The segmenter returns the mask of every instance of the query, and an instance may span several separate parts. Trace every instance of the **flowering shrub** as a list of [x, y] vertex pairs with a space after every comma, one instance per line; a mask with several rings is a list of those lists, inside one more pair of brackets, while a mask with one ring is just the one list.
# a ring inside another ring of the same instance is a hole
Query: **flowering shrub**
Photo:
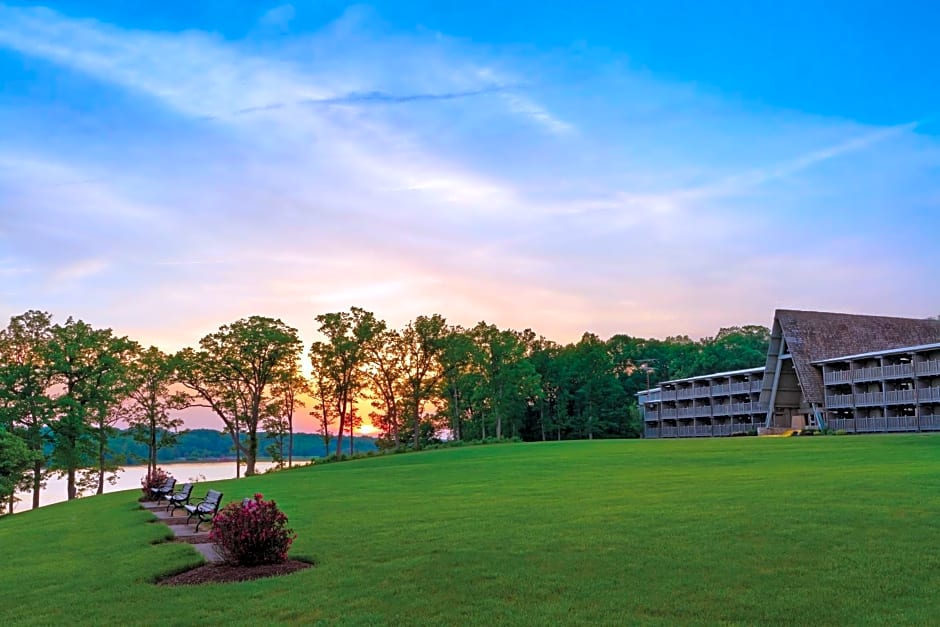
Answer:
[[151, 471], [141, 479], [142, 491], [146, 500], [152, 498], [151, 489], [158, 488], [164, 485], [171, 475], [159, 467]]
[[296, 535], [294, 531], [287, 527], [288, 517], [278, 509], [275, 501], [264, 501], [261, 493], [254, 495], [253, 499], [232, 503], [224, 507], [214, 518], [209, 538], [225, 561], [245, 566], [283, 562], [287, 560], [287, 552]]

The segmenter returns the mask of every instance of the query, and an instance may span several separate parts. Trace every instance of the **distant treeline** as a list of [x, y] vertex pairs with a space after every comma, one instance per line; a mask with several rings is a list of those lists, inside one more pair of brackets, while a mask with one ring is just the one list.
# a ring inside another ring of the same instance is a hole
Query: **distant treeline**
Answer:
[[[159, 462], [201, 461], [223, 459], [235, 459], [235, 453], [231, 436], [211, 429], [194, 429], [182, 433], [177, 439], [177, 444], [158, 450], [157, 457]], [[110, 438], [109, 445], [113, 461], [124, 465], [147, 464], [148, 450], [145, 444], [135, 441], [131, 431], [125, 430]], [[294, 460], [306, 461], [315, 457], [324, 457], [328, 454], [321, 436], [307, 433], [295, 433], [293, 454]], [[260, 452], [259, 459], [271, 459], [271, 455], [267, 452], [271, 446], [278, 446], [277, 440], [264, 433], [259, 433]], [[355, 452], [366, 452], [376, 449], [374, 439], [356, 436], [354, 446]]]

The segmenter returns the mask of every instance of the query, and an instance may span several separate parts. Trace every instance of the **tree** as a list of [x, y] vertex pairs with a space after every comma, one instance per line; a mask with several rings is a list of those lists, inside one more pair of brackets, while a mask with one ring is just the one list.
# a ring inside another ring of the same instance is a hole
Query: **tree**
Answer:
[[418, 449], [421, 445], [421, 435], [422, 417], [426, 404], [430, 399], [440, 373], [438, 358], [442, 352], [447, 334], [446, 320], [438, 314], [428, 317], [420, 316], [406, 326], [401, 335], [403, 349], [403, 398], [410, 414], [414, 448]]
[[0, 426], [0, 503], [9, 501], [9, 512], [12, 513], [13, 497], [18, 485], [22, 482], [38, 454], [30, 449], [26, 441]]
[[51, 331], [51, 338], [46, 347], [46, 356], [53, 375], [53, 383], [63, 391], [54, 401], [55, 417], [50, 423], [54, 446], [51, 461], [52, 467], [67, 477], [67, 496], [70, 501], [77, 496], [77, 470], [96, 465], [98, 494], [102, 492], [106, 473], [115, 469], [114, 463], [108, 459], [108, 437], [114, 432], [112, 411], [126, 396], [128, 389], [126, 366], [136, 344], [125, 337], [115, 337], [110, 329], [95, 329], [86, 323], [68, 318], [64, 325], [55, 325]]
[[30, 485], [33, 509], [39, 508], [40, 492], [44, 485], [46, 458], [44, 450], [50, 439], [48, 428], [53, 415], [53, 400], [50, 396], [53, 373], [46, 359], [46, 346], [51, 339], [52, 329], [51, 317], [48, 313], [32, 310], [10, 319], [9, 326], [0, 331], [0, 425], [6, 425], [9, 430], [20, 435], [34, 453]]
[[[305, 406], [300, 396], [311, 392], [309, 382], [302, 374], [297, 358], [292, 363], [288, 365], [279, 372], [273, 388], [273, 392], [276, 398], [275, 406], [271, 408], [272, 416], [271, 421], [265, 423], [265, 431], [270, 434], [274, 430], [283, 436], [286, 429], [287, 441], [287, 455], [288, 467], [292, 466], [293, 452], [293, 439], [294, 433], [293, 424], [294, 410]], [[279, 415], [283, 420], [278, 421], [274, 419], [272, 415]], [[283, 459], [283, 449], [280, 453]]]
[[[200, 406], [211, 408], [225, 425], [233, 440], [233, 446], [238, 454], [244, 454], [246, 462], [246, 477], [255, 474], [258, 445], [258, 426], [273, 396], [273, 386], [296, 361], [302, 345], [295, 329], [284, 324], [281, 320], [258, 316], [253, 316], [221, 327], [218, 332], [206, 336], [200, 340], [200, 351], [186, 349], [178, 354], [179, 380], [201, 400]], [[244, 443], [240, 435], [244, 425], [246, 438]]]
[[372, 420], [381, 430], [385, 438], [397, 449], [401, 446], [401, 396], [403, 373], [404, 346], [402, 336], [398, 331], [386, 328], [385, 323], [380, 322], [364, 345], [364, 361], [362, 369], [371, 391], [370, 400], [378, 411], [370, 414]]
[[177, 445], [180, 434], [179, 428], [183, 425], [183, 419], [171, 417], [169, 412], [186, 408], [190, 400], [187, 394], [172, 389], [176, 379], [176, 365], [172, 358], [154, 346], [144, 350], [138, 347], [133, 353], [128, 370], [129, 395], [121, 410], [121, 416], [128, 423], [134, 440], [147, 447], [148, 474], [156, 470], [158, 449]]
[[[492, 325], [481, 322], [472, 330], [479, 350], [474, 353], [477, 359], [475, 366], [481, 377], [482, 386], [477, 389], [476, 395], [485, 401], [487, 410], [491, 413], [495, 427], [495, 436], [500, 440], [503, 436], [503, 426], [506, 421], [511, 425], [514, 434], [522, 422], [528, 399], [538, 394], [539, 376], [526, 355], [526, 344], [521, 334], [510, 330], [503, 331]], [[486, 417], [481, 413], [481, 435], [485, 438]]]
[[442, 399], [453, 439], [463, 439], [463, 424], [466, 417], [472, 421], [472, 408], [470, 400], [476, 374], [472, 369], [479, 357], [475, 354], [477, 347], [471, 334], [460, 326], [448, 328], [446, 335], [443, 337], [439, 357], [440, 371], [438, 396]]
[[357, 307], [352, 307], [349, 312], [330, 313], [318, 315], [315, 320], [320, 323], [319, 332], [327, 338], [326, 342], [319, 341], [312, 344], [309, 354], [316, 376], [327, 386], [327, 395], [332, 402], [339, 422], [336, 447], [337, 458], [342, 454], [342, 441], [344, 432], [350, 423], [355, 403], [364, 385], [362, 366], [365, 360], [365, 346], [382, 326], [372, 313]]
[[311, 350], [310, 356], [313, 369], [313, 378], [311, 382], [311, 396], [313, 400], [313, 409], [310, 413], [314, 418], [324, 445], [324, 450], [328, 454], [332, 436], [331, 429], [337, 423], [336, 411], [337, 403], [334, 397], [335, 387], [326, 375], [326, 367], [320, 360], [323, 356]]

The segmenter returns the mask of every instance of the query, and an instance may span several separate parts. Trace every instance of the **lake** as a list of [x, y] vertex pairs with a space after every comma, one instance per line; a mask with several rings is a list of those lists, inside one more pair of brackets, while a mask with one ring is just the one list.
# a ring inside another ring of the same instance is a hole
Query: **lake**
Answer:
[[[235, 478], [235, 461], [221, 462], [163, 463], [158, 466], [170, 473], [179, 483], [208, 481]], [[131, 489], [139, 491], [141, 487], [141, 480], [146, 474], [147, 466], [129, 466], [119, 470], [117, 483], [113, 485], [106, 483], [104, 489], [106, 493]], [[40, 505], [42, 506], [67, 500], [66, 496], [67, 479], [53, 476], [47, 480], [47, 488], [41, 492]], [[21, 500], [14, 505], [14, 513], [31, 509], [32, 499], [31, 493], [16, 493]], [[260, 473], [272, 467], [274, 463], [267, 461], [256, 462], [256, 471]], [[200, 494], [197, 487], [193, 494]], [[4, 504], [4, 512], [8, 505]]]

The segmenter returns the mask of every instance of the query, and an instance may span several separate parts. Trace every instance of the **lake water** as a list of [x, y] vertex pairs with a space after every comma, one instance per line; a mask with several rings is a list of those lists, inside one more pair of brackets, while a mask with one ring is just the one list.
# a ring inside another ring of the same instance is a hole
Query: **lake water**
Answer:
[[[234, 478], [236, 473], [235, 461], [221, 462], [168, 463], [158, 465], [177, 479], [178, 483], [208, 481]], [[103, 490], [107, 493], [130, 489], [141, 490], [141, 480], [146, 474], [147, 466], [131, 466], [120, 469], [118, 476], [118, 481], [113, 485], [106, 483]], [[47, 480], [47, 488], [41, 492], [40, 505], [42, 506], [67, 500], [67, 479], [53, 476]], [[21, 500], [14, 505], [14, 512], [29, 510], [32, 504], [32, 493], [18, 493], [17, 495]], [[272, 462], [258, 461], [255, 470], [260, 473], [274, 466]], [[199, 492], [195, 489], [194, 494]]]

